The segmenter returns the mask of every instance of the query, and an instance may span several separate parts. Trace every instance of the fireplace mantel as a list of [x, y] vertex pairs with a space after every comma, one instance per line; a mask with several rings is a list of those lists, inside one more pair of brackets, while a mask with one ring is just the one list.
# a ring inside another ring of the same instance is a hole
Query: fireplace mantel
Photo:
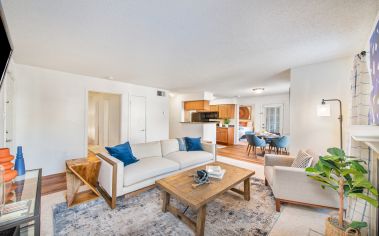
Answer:
[[364, 143], [371, 148], [374, 152], [379, 153], [379, 126], [361, 125], [353, 125], [350, 130], [350, 134], [353, 139]]

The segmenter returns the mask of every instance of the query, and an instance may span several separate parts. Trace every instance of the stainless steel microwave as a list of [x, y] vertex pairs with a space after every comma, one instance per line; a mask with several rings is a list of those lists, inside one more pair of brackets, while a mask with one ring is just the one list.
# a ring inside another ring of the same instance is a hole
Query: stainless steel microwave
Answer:
[[209, 122], [211, 118], [212, 119], [219, 119], [218, 112], [195, 112], [191, 114], [191, 121], [194, 122]]

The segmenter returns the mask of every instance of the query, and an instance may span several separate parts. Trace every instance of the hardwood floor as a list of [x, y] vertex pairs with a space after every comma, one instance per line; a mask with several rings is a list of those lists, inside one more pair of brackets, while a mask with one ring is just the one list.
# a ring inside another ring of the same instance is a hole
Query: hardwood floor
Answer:
[[227, 157], [234, 159], [245, 161], [257, 164], [263, 165], [264, 163], [264, 159], [260, 150], [258, 148], [257, 151], [257, 157], [252, 150], [248, 156], [247, 148], [247, 144], [239, 144], [237, 145], [228, 146], [221, 148], [217, 148], [217, 155]]
[[41, 190], [42, 192], [42, 196], [65, 190], [66, 190], [66, 173], [60, 173], [52, 175], [42, 177], [42, 186]]

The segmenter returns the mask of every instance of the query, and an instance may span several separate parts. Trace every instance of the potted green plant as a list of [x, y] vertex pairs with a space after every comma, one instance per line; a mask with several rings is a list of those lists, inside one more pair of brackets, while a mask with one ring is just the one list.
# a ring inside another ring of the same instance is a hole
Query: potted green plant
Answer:
[[[325, 236], [331, 236], [360, 235], [360, 229], [367, 226], [367, 222], [357, 222], [359, 221], [348, 222], [343, 219], [344, 203], [344, 198], [349, 197], [353, 197], [362, 199], [375, 207], [378, 207], [377, 190], [366, 178], [367, 171], [361, 163], [365, 163], [364, 161], [352, 156], [347, 156], [343, 150], [338, 148], [329, 148], [327, 151], [329, 155], [324, 156], [320, 156], [319, 160], [314, 167], [306, 168], [306, 172], [309, 177], [320, 182], [323, 189], [327, 187], [332, 189], [338, 193], [339, 197], [339, 205], [338, 218], [332, 217], [327, 218], [326, 223]], [[351, 228], [354, 232], [348, 233]]]
[[228, 127], [230, 123], [230, 119], [227, 118], [223, 120], [225, 121], [223, 122], [226, 128], [227, 127]]

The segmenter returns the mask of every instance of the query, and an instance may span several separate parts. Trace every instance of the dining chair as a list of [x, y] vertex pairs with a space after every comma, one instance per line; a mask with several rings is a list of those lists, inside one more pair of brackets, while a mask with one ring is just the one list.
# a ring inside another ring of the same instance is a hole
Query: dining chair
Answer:
[[281, 137], [273, 140], [273, 147], [275, 148], [276, 152], [276, 154], [279, 154], [279, 151], [282, 154], [284, 150], [285, 154], [288, 154], [287, 147], [288, 149], [289, 141], [289, 137], [287, 136], [283, 136]]
[[247, 142], [248, 143], [246, 151], [248, 152], [248, 156], [252, 147], [254, 151], [254, 143], [252, 138], [253, 134], [245, 134]]
[[[261, 149], [263, 157], [265, 154], [267, 142], [263, 139], [258, 138], [256, 135], [248, 135], [249, 139], [251, 140], [251, 145], [253, 148], [254, 153], [256, 156], [256, 150], [258, 146]], [[251, 147], [248, 153], [248, 156], [250, 153]]]
[[246, 151], [249, 151], [249, 148], [251, 148], [251, 143], [250, 145], [251, 141], [250, 143], [248, 139], [249, 134], [250, 136], [256, 134], [252, 131], [245, 131], [245, 134], [244, 135], [248, 143]]
[[272, 150], [275, 150], [274, 141], [274, 140], [278, 138], [267, 138], [266, 141], [268, 143], [269, 147], [269, 153], [272, 153]]

